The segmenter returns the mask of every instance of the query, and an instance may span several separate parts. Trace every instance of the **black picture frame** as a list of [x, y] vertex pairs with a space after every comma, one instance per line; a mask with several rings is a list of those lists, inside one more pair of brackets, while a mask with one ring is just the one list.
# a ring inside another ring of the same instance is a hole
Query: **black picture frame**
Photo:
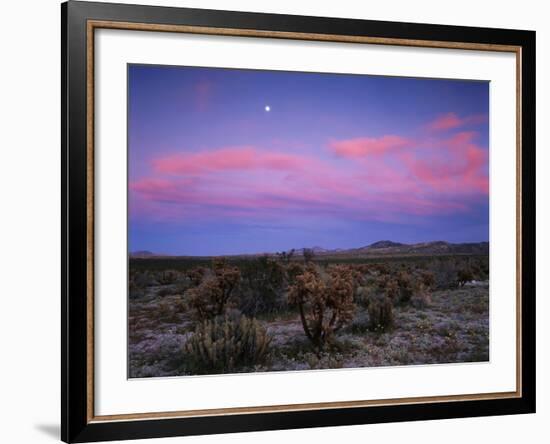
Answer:
[[[535, 89], [535, 31], [529, 31], [313, 17], [85, 2], [69, 1], [61, 5], [62, 102], [62, 174], [61, 178], [62, 192], [62, 312], [61, 439], [66, 442], [83, 442], [301, 428], [515, 414], [535, 412]], [[260, 413], [107, 421], [94, 421], [89, 414], [89, 375], [88, 344], [93, 331], [87, 299], [89, 280], [89, 236], [87, 230], [90, 213], [88, 202], [89, 192], [87, 147], [89, 142], [87, 96], [87, 23], [92, 20], [169, 25], [178, 25], [290, 33], [446, 42], [458, 42], [491, 45], [512, 45], [521, 48], [521, 123], [519, 136], [521, 141], [521, 284], [521, 343], [521, 395], [511, 398], [415, 403]]]

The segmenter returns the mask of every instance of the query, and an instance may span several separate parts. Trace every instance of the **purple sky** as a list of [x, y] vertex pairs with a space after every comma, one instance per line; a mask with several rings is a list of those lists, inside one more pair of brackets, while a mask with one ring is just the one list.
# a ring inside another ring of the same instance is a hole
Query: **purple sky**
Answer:
[[363, 246], [382, 239], [411, 243], [432, 240], [459, 242], [487, 241], [489, 236], [488, 155], [489, 86], [488, 82], [185, 67], [129, 65], [129, 249], [181, 255], [218, 255], [280, 251], [300, 247], [349, 248]]

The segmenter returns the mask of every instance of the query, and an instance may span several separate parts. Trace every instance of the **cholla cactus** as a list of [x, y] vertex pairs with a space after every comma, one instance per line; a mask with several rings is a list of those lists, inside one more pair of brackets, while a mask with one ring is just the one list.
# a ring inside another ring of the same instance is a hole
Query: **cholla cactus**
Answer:
[[192, 269], [188, 271], [187, 272], [186, 274], [192, 286], [199, 286], [202, 281], [204, 277], [207, 273], [207, 269], [204, 267], [199, 266]]
[[175, 283], [179, 277], [179, 273], [177, 271], [173, 270], [165, 270], [160, 272], [159, 271], [157, 279], [159, 284], [162, 285], [169, 285]]
[[192, 311], [195, 318], [200, 321], [210, 319], [223, 314], [227, 305], [228, 301], [240, 279], [240, 270], [236, 267], [228, 266], [226, 262], [222, 260], [217, 260], [213, 262], [213, 274], [209, 274], [205, 273], [202, 282], [196, 287], [190, 289], [185, 292], [185, 296], [189, 307]]
[[393, 305], [414, 303], [413, 305], [429, 305], [430, 296], [429, 294], [435, 283], [435, 281], [433, 273], [423, 271], [411, 273], [411, 270], [400, 270], [393, 276], [385, 275], [378, 278], [377, 287], [378, 293], [382, 293], [391, 300]]
[[401, 305], [409, 302], [415, 293], [416, 283], [412, 275], [407, 271], [403, 270], [399, 272], [398, 271], [396, 279], [399, 290], [398, 293], [398, 301]]
[[234, 371], [240, 368], [250, 368], [261, 364], [265, 361], [269, 348], [271, 338], [266, 331], [255, 319], [233, 312], [198, 324], [195, 331], [186, 344], [187, 359], [186, 366], [194, 373], [225, 373]]
[[353, 301], [354, 288], [351, 270], [344, 266], [335, 266], [327, 268], [327, 273], [323, 273], [311, 264], [302, 274], [297, 276], [293, 285], [289, 287], [288, 300], [290, 304], [298, 306], [301, 320], [305, 334], [315, 347], [317, 354], [323, 350], [327, 342], [331, 340], [336, 332], [352, 319], [356, 307]]
[[393, 302], [398, 300], [400, 293], [400, 289], [398, 281], [394, 278], [393, 278], [388, 275], [382, 275], [376, 280], [377, 293], [381, 292]]
[[421, 271], [418, 278], [421, 283], [425, 286], [427, 290], [432, 289], [435, 285], [435, 276], [433, 272], [427, 271]]
[[296, 277], [304, 273], [305, 269], [303, 265], [297, 262], [292, 262], [287, 265], [286, 264], [285, 270], [288, 282], [292, 284], [295, 281]]
[[215, 259], [212, 266], [216, 279], [218, 280], [219, 286], [226, 300], [229, 296], [238, 283], [240, 278], [240, 272], [237, 267], [233, 267], [228, 265], [225, 259]]
[[371, 297], [368, 305], [369, 323], [369, 329], [376, 331], [384, 331], [390, 328], [394, 325], [393, 308], [392, 300], [386, 295], [377, 295]]

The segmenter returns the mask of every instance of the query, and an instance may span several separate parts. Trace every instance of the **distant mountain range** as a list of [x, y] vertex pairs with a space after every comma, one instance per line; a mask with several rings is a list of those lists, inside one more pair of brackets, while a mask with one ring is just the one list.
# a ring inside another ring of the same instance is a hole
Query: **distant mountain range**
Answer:
[[409, 244], [400, 243], [384, 240], [372, 244], [367, 246], [354, 249], [350, 249], [345, 252], [349, 253], [400, 254], [489, 254], [489, 242], [465, 243], [451, 243], [443, 241], [437, 241]]
[[[327, 249], [317, 246], [310, 248], [301, 248], [295, 250], [295, 255], [303, 255], [304, 250], [312, 250], [315, 256], [340, 256], [357, 257], [387, 255], [428, 255], [451, 254], [477, 254], [484, 255], [489, 253], [489, 242], [461, 243], [451, 243], [443, 241], [437, 241], [409, 244], [395, 242], [388, 240], [382, 240], [363, 247], [347, 249]], [[129, 254], [131, 258], [169, 257], [170, 255], [157, 254], [150, 251], [136, 251]], [[236, 255], [234, 256], [250, 256], [275, 255], [275, 253], [257, 253], [259, 254]]]
[[[382, 240], [366, 246], [348, 249], [335, 249], [331, 250], [318, 247], [309, 248], [316, 255], [349, 255], [353, 256], [394, 254], [489, 254], [489, 242], [465, 243], [451, 243], [443, 241], [437, 241], [409, 244], [395, 242], [388, 240]], [[304, 249], [296, 250], [296, 254], [303, 254]]]
[[142, 250], [138, 251], [132, 252], [130, 254], [130, 257], [137, 258], [141, 258], [154, 257], [163, 256], [165, 255], [156, 254], [150, 251], [146, 250]]

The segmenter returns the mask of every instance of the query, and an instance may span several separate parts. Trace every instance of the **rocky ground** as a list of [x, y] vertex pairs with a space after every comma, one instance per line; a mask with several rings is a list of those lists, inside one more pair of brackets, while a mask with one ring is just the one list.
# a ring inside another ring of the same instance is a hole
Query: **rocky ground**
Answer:
[[[489, 291], [487, 282], [472, 282], [459, 289], [436, 291], [431, 294], [431, 302], [426, 308], [416, 308], [410, 305], [394, 308], [395, 326], [392, 330], [384, 332], [373, 332], [368, 330], [368, 315], [365, 309], [359, 308], [353, 322], [339, 332], [333, 349], [318, 356], [314, 354], [303, 330], [297, 313], [290, 312], [270, 318], [258, 319], [272, 337], [270, 353], [265, 365], [241, 371], [279, 371], [338, 368], [433, 364], [489, 361]], [[146, 294], [129, 302], [129, 377], [176, 376], [186, 374], [182, 371], [185, 361], [185, 344], [193, 330], [192, 323], [187, 314], [181, 296], [175, 287], [157, 286], [148, 288]]]

